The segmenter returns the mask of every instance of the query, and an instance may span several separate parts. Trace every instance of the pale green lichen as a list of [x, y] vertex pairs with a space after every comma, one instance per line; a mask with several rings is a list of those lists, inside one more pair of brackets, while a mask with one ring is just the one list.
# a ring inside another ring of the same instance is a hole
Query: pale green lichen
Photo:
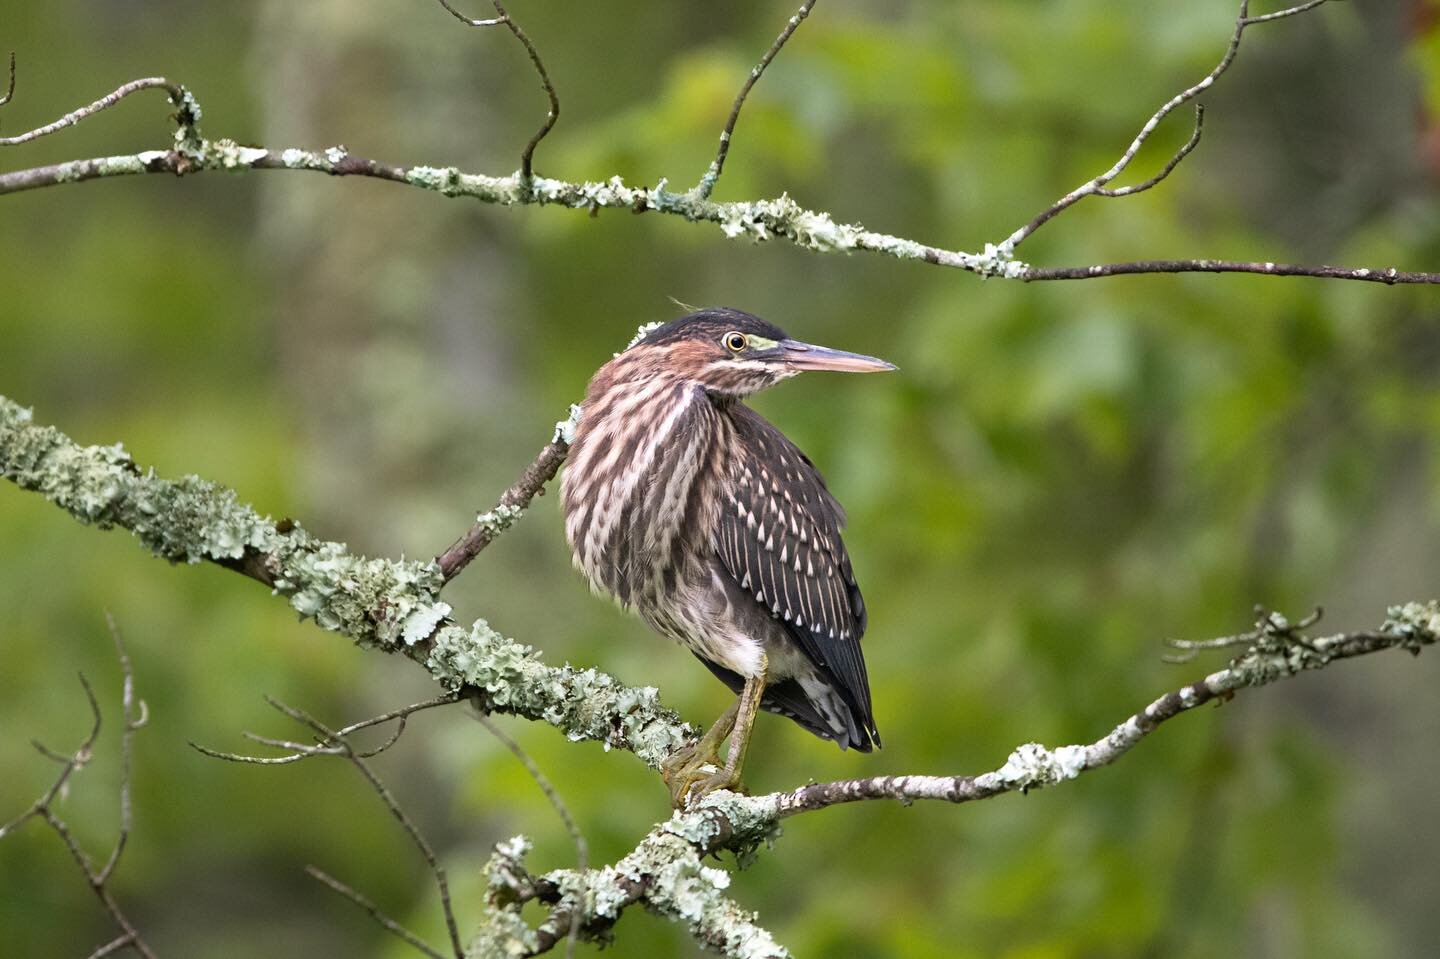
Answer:
[[652, 830], [632, 851], [612, 865], [586, 871], [558, 870], [546, 874], [543, 880], [565, 891], [562, 906], [542, 927], [553, 935], [564, 934], [569, 909], [582, 902], [581, 929], [586, 939], [602, 939], [606, 930], [630, 904], [638, 901], [651, 911], [686, 924], [697, 941], [732, 959], [779, 959], [789, 954], [767, 931], [757, 925], [755, 914], [740, 907], [725, 894], [732, 881], [729, 873], [704, 861], [709, 854], [747, 840], [757, 841], [773, 832], [775, 817], [774, 804], [763, 798], [756, 799], [721, 792], [707, 797], [696, 809], [674, 814], [671, 819]]
[[270, 151], [260, 148], [243, 146], [230, 139], [222, 139], [208, 143], [205, 155], [207, 164], [228, 170], [247, 168], [268, 156]]
[[293, 523], [281, 528], [239, 500], [233, 491], [190, 475], [171, 482], [139, 468], [121, 446], [80, 446], [54, 428], [35, 425], [30, 411], [0, 396], [0, 475], [49, 499], [86, 524], [129, 529], [148, 550], [173, 562], [211, 561], [238, 566], [269, 580], [300, 614], [359, 643], [391, 649], [413, 647], [437, 680], [453, 690], [466, 685], [484, 690], [493, 708], [555, 725], [573, 740], [588, 739], [632, 751], [652, 768], [696, 733], [662, 705], [654, 687], [632, 688], [597, 670], [548, 666], [529, 648], [502, 636], [481, 619], [468, 628], [445, 624], [451, 608], [437, 597], [445, 581], [436, 563], [368, 558], [351, 554], [343, 544], [319, 539]]
[[178, 153], [196, 160], [203, 159], [206, 144], [199, 130], [199, 122], [203, 116], [203, 112], [198, 102], [188, 89], [182, 86], [169, 98], [176, 109], [174, 115], [178, 125], [174, 138], [174, 148]]
[[653, 768], [697, 733], [693, 728], [680, 722], [676, 714], [660, 705], [658, 691], [653, 687], [628, 687], [599, 670], [545, 665], [532, 648], [505, 637], [479, 619], [468, 629], [450, 624], [434, 634], [426, 664], [434, 676], [449, 688], [470, 687], [486, 691], [491, 709], [546, 722], [561, 729], [573, 740], [597, 740], [607, 747], [626, 748]]
[[568, 445], [574, 442], [575, 433], [583, 413], [583, 407], [579, 404], [570, 404], [568, 417], [556, 423], [551, 442], [562, 442]]
[[1052, 751], [1041, 744], [1032, 742], [1017, 747], [995, 774], [999, 780], [1009, 787], [1024, 790], [1057, 784], [1076, 777], [1086, 768], [1086, 747], [1073, 745], [1062, 746]]
[[514, 525], [524, 515], [525, 509], [517, 506], [501, 504], [488, 511], [478, 514], [476, 518], [476, 525], [481, 527], [488, 531], [492, 537], [502, 534]]
[[1387, 618], [1382, 627], [1382, 631], [1398, 634], [1404, 638], [1402, 645], [1417, 654], [1423, 646], [1435, 644], [1440, 636], [1440, 601], [1414, 602], [1390, 607], [1387, 611]]
[[650, 334], [664, 325], [664, 321], [653, 321], [640, 325], [635, 333], [621, 352], [613, 354], [617, 358], [622, 353], [632, 348], [641, 342]]

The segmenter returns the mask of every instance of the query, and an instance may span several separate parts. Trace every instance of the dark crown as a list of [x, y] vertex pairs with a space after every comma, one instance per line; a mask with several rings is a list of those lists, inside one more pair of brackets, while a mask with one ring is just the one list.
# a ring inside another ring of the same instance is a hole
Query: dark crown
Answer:
[[685, 340], [718, 338], [731, 331], [736, 331], [778, 341], [788, 337], [780, 328], [749, 313], [729, 308], [718, 307], [704, 309], [666, 323], [647, 334], [641, 342], [645, 345], [664, 345]]

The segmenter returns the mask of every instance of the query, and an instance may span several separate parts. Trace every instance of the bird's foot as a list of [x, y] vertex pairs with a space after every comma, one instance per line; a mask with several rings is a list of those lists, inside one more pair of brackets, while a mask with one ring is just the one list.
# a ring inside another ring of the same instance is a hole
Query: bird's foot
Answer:
[[684, 809], [709, 793], [720, 789], [742, 790], [739, 773], [727, 768], [716, 752], [712, 751], [707, 755], [695, 746], [675, 753], [662, 767], [662, 775], [671, 792], [672, 804], [675, 809]]
[[718, 770], [723, 770], [724, 764], [718, 754], [718, 746], [703, 739], [693, 745], [680, 749], [664, 761], [661, 767], [662, 776], [671, 793], [673, 807], [677, 809], [684, 808], [688, 794], [696, 784], [706, 779]]

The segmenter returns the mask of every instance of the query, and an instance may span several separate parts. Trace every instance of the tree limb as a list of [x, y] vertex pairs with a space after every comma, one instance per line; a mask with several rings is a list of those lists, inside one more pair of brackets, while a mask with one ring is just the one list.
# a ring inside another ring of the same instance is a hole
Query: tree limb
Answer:
[[289, 520], [278, 523], [240, 502], [234, 492], [191, 475], [171, 482], [139, 468], [121, 446], [81, 446], [54, 428], [34, 425], [30, 411], [0, 396], [0, 475], [45, 497], [85, 524], [129, 529], [149, 551], [172, 562], [212, 562], [262, 582], [321, 627], [348, 636], [360, 645], [401, 653], [423, 665], [445, 689], [478, 697], [489, 711], [510, 713], [554, 725], [572, 739], [589, 739], [632, 752], [653, 769], [676, 748], [693, 739], [697, 731], [661, 705], [654, 687], [627, 687], [599, 670], [549, 666], [529, 647], [502, 636], [482, 619], [465, 628], [450, 621], [451, 606], [438, 598], [445, 581], [437, 563], [367, 558], [351, 554], [343, 544], [319, 539]]
[[[482, 619], [468, 630], [448, 623], [449, 606], [436, 598], [444, 579], [437, 564], [365, 559], [349, 554], [341, 544], [317, 540], [292, 523], [281, 528], [237, 501], [233, 493], [191, 476], [173, 483], [139, 470], [121, 447], [81, 447], [53, 428], [34, 426], [30, 412], [0, 397], [0, 473], [23, 488], [39, 492], [83, 522], [130, 529], [150, 550], [173, 561], [212, 561], [267, 582], [304, 615], [365, 645], [403, 652], [424, 664], [447, 689], [477, 696], [483, 707], [549, 723], [573, 738], [591, 738], [631, 751], [653, 767], [695, 734], [660, 704], [654, 688], [631, 689], [594, 670], [549, 667], [530, 650], [493, 632]], [[1440, 601], [1395, 606], [1379, 629], [1312, 638], [1304, 634], [1315, 618], [1293, 623], [1263, 610], [1253, 631], [1185, 646], [1190, 649], [1249, 644], [1227, 667], [1160, 697], [1094, 742], [1050, 749], [1034, 742], [1021, 745], [996, 770], [969, 776], [902, 775], [845, 780], [752, 797], [714, 793], [659, 825], [626, 857], [611, 866], [528, 877], [521, 864], [523, 841], [498, 855], [490, 872], [493, 909], [477, 941], [514, 954], [533, 954], [553, 948], [575, 928], [582, 938], [603, 938], [623, 908], [636, 902], [689, 924], [696, 939], [728, 956], [781, 957], [787, 952], [724, 892], [730, 877], [702, 861], [719, 850], [734, 850], [744, 859], [770, 839], [781, 819], [843, 803], [872, 799], [970, 801], [1060, 783], [1117, 760], [1167, 720], [1211, 701], [1353, 657], [1398, 647], [1415, 653], [1440, 638]], [[535, 929], [521, 920], [519, 906], [536, 898], [552, 907], [549, 918]], [[339, 734], [313, 724], [326, 746]]]
[[[721, 914], [727, 917], [713, 928], [692, 929], [698, 940], [728, 957], [769, 957], [789, 954], [723, 893], [730, 876], [702, 865], [704, 858], [726, 850], [734, 851], [742, 865], [763, 845], [773, 842], [782, 819], [836, 805], [865, 800], [937, 800], [958, 804], [1059, 784], [1113, 763], [1169, 719], [1213, 701], [1227, 700], [1245, 688], [1259, 687], [1340, 661], [1389, 649], [1405, 649], [1414, 654], [1440, 640], [1440, 600], [1392, 607], [1379, 629], [1311, 638], [1302, 631], [1319, 617], [1291, 623], [1278, 614], [1262, 611], [1254, 630], [1239, 636], [1179, 645], [1183, 648], [1212, 648], [1244, 642], [1249, 645], [1227, 667], [1163, 695], [1092, 743], [1048, 748], [1035, 742], [1018, 746], [998, 769], [970, 776], [883, 776], [807, 785], [793, 790], [749, 797], [726, 792], [713, 793], [656, 827], [632, 852], [611, 866], [581, 874], [561, 869], [536, 878], [527, 875], [520, 860], [528, 847], [522, 836], [497, 848], [496, 857], [507, 861], [504, 869], [491, 868], [492, 898], [516, 876], [524, 877], [521, 888], [564, 890], [550, 899], [552, 915], [535, 930], [518, 923], [518, 910], [525, 898], [512, 902], [513, 915], [491, 913], [483, 934], [498, 948], [529, 956], [546, 951], [558, 943], [560, 930], [575, 922], [574, 909], [585, 910], [578, 923], [583, 938], [602, 940], [623, 910], [636, 902], [675, 918]], [[512, 900], [499, 893], [502, 904]]]
[[772, 199], [719, 203], [707, 199], [728, 153], [730, 134], [751, 87], [814, 5], [804, 2], [751, 73], [735, 101], [714, 161], [696, 189], [684, 192], [669, 191], [663, 179], [653, 187], [627, 185], [619, 176], [602, 181], [568, 181], [534, 176], [530, 165], [535, 147], [553, 126], [559, 110], [558, 98], [537, 50], [500, 4], [495, 4], [498, 18], [468, 19], [446, 0], [440, 4], [461, 22], [477, 27], [505, 25], [527, 49], [551, 104], [545, 121], [523, 150], [521, 170], [510, 176], [495, 176], [427, 166], [404, 167], [350, 154], [342, 145], [319, 151], [241, 145], [230, 139], [207, 140], [198, 133], [199, 107], [187, 89], [161, 77], [136, 81], [52, 124], [10, 141], [35, 137], [39, 130], [60, 129], [115, 104], [128, 87], [161, 87], [170, 92], [179, 127], [174, 148], [84, 159], [0, 173], [0, 195], [88, 180], [154, 173], [185, 175], [209, 171], [292, 170], [374, 178], [503, 206], [560, 206], [595, 213], [602, 209], [654, 212], [719, 226], [726, 237], [760, 242], [779, 238], [816, 253], [867, 252], [966, 271], [981, 276], [1028, 281], [1087, 279], [1139, 274], [1236, 273], [1359, 281], [1386, 284], [1440, 284], [1440, 272], [1406, 271], [1393, 267], [1358, 267], [1215, 259], [1155, 259], [1065, 267], [1037, 267], [1014, 257], [1017, 245], [1052, 217], [1088, 195], [1124, 196], [1145, 191], [1164, 180], [1199, 142], [1200, 116], [1191, 138], [1155, 177], [1134, 186], [1117, 188], [1107, 186], [1125, 169], [1164, 117], [1208, 88], [1233, 63], [1242, 34], [1250, 26], [1302, 14], [1327, 1], [1313, 0], [1270, 14], [1250, 16], [1243, 2], [1231, 40], [1223, 59], [1207, 77], [1169, 100], [1147, 121], [1120, 159], [1108, 170], [1067, 194], [999, 244], [988, 243], [978, 252], [949, 249], [836, 221], [829, 212], [806, 209], [786, 194]]

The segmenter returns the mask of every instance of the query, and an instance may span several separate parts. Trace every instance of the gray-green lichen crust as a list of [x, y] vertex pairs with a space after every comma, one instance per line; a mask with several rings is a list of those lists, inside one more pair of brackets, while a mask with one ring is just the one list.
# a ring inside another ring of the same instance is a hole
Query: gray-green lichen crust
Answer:
[[149, 551], [172, 562], [214, 562], [238, 568], [269, 583], [301, 615], [360, 644], [404, 651], [423, 661], [436, 680], [452, 690], [467, 686], [483, 690], [494, 709], [553, 724], [573, 740], [590, 739], [631, 751], [652, 767], [695, 733], [660, 703], [654, 687], [630, 688], [598, 670], [547, 666], [531, 648], [502, 636], [481, 619], [468, 628], [449, 623], [450, 606], [438, 598], [444, 580], [435, 562], [367, 558], [350, 553], [344, 544], [320, 539], [293, 523], [278, 524], [240, 501], [234, 491], [191, 475], [170, 481], [138, 467], [122, 446], [81, 446], [53, 427], [35, 425], [31, 411], [0, 396], [0, 475], [58, 505], [83, 523], [130, 530]]

